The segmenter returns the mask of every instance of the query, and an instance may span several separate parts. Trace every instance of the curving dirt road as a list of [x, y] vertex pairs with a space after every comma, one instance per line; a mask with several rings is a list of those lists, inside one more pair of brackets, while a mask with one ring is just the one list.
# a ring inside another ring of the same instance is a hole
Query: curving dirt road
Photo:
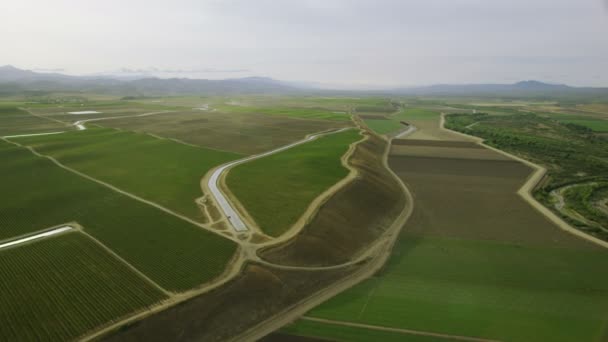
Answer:
[[209, 192], [236, 232], [244, 232], [249, 230], [240, 215], [224, 194], [219, 187], [219, 181], [222, 174], [229, 169], [237, 165], [274, 154], [314, 140], [321, 136], [342, 132], [352, 128], [343, 128], [338, 130], [313, 134], [308, 136], [304, 139], [293, 143], [264, 153], [251, 156], [224, 164], [213, 170], [207, 184]]

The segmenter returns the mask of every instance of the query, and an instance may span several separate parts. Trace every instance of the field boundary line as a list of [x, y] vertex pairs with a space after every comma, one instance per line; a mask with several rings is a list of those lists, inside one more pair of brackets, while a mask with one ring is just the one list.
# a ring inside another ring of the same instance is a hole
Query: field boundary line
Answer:
[[140, 117], [144, 117], [154, 115], [170, 113], [175, 112], [175, 111], [168, 110], [170, 111], [164, 110], [166, 111], [157, 111], [138, 114], [134, 115], [116, 116], [96, 118], [82, 120], [76, 121], [72, 124], [71, 125], [76, 127], [80, 130], [86, 130], [86, 128], [85, 123], [99, 121], [116, 119], [127, 118]]
[[411, 216], [414, 206], [414, 200], [412, 194], [405, 184], [388, 165], [388, 156], [390, 152], [390, 143], [393, 139], [389, 139], [383, 155], [383, 165], [397, 182], [404, 192], [406, 198], [403, 210], [383, 235], [378, 238], [376, 243], [378, 254], [374, 255], [365, 265], [313, 294], [297, 302], [240, 334], [234, 337], [229, 341], [255, 341], [291, 323], [307, 313], [310, 310], [344, 291], [349, 289], [372, 276], [382, 269], [392, 253], [393, 248], [406, 222]]
[[71, 124], [55, 119], [41, 115], [35, 114], [28, 109], [23, 107], [19, 107], [18, 109], [22, 110], [35, 117], [49, 121], [59, 123], [67, 127], [73, 126]]
[[231, 267], [227, 267], [223, 275], [219, 276], [216, 281], [213, 281], [202, 287], [181, 293], [174, 294], [166, 300], [162, 301], [158, 304], [145, 309], [131, 315], [119, 321], [110, 322], [110, 324], [101, 326], [88, 332], [79, 339], [83, 341], [96, 341], [108, 334], [127, 325], [141, 320], [147, 317], [163, 311], [191, 299], [214, 290], [228, 283], [234, 279], [240, 274], [247, 264], [245, 257], [245, 251], [240, 247], [231, 262]]
[[119, 255], [113, 250], [107, 246], [99, 240], [87, 232], [83, 228], [79, 232], [85, 236], [90, 239], [96, 244], [110, 254], [119, 261], [134, 272], [144, 280], [170, 298], [175, 294], [165, 289], [146, 275], [141, 271], [133, 265]]
[[444, 130], [473, 140], [478, 144], [526, 165], [533, 169], [534, 171], [516, 193], [521, 197], [530, 205], [553, 223], [559, 228], [564, 231], [602, 247], [608, 248], [608, 242], [585, 233], [573, 227], [548, 208], [539, 202], [533, 197], [532, 192], [541, 181], [547, 173], [547, 168], [497, 148], [485, 144], [484, 139], [479, 137], [456, 131], [445, 127], [445, 113], [441, 113], [440, 128]]
[[344, 321], [310, 317], [311, 316], [304, 316], [300, 319], [307, 321], [326, 324], [344, 326], [382, 331], [393, 332], [404, 334], [416, 335], [443, 338], [462, 341], [481, 342], [499, 342], [499, 340], [467, 336], [438, 333], [417, 330], [389, 327]]
[[93, 182], [108, 188], [116, 192], [129, 197], [138, 201], [156, 208], [164, 212], [212, 233], [214, 234], [230, 240], [240, 245], [241, 243], [238, 239], [230, 238], [203, 224], [178, 213], [156, 203], [142, 198], [138, 196], [118, 188], [110, 184], [97, 179], [74, 169], [63, 164], [53, 157], [41, 154], [33, 148], [4, 138], [0, 138], [4, 141], [16, 146], [27, 149], [36, 156], [48, 159], [61, 168]]
[[64, 133], [67, 131], [57, 131], [55, 132], [42, 133], [24, 134], [17, 135], [3, 136], [2, 138], [8, 139], [11, 138], [27, 137], [34, 136], [54, 135]]

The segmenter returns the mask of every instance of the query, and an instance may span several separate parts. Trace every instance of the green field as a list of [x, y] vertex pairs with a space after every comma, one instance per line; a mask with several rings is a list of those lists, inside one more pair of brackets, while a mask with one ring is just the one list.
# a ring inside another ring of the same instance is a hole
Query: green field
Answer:
[[0, 284], [0, 341], [58, 341], [73, 340], [93, 329], [112, 321], [146, 308], [166, 298], [162, 292], [147, 282], [89, 238], [80, 233], [72, 232], [18, 246], [0, 250], [0, 273], [2, 277]]
[[74, 129], [63, 124], [42, 118], [37, 117], [30, 114], [11, 105], [0, 104], [0, 136], [16, 135], [23, 134], [32, 134], [44, 132], [61, 131]]
[[219, 105], [218, 109], [225, 112], [232, 113], [259, 113], [267, 115], [275, 115], [309, 119], [344, 121], [350, 121], [350, 116], [346, 113], [338, 113], [322, 108], [312, 108], [290, 107], [254, 107], [230, 105]]
[[256, 113], [231, 113], [216, 111], [182, 110], [176, 112], [144, 117], [134, 117], [114, 120], [98, 121], [98, 125], [140, 132], [147, 132], [170, 138], [174, 138], [195, 145], [243, 154], [253, 154], [265, 152], [301, 139], [309, 134], [352, 125], [348, 121], [312, 120], [276, 115], [268, 115]]
[[0, 240], [11, 238], [68, 222], [76, 221], [85, 227], [85, 231], [99, 240], [164, 288], [174, 291], [186, 290], [216, 277], [221, 274], [235, 251], [235, 244], [165, 212], [116, 192], [58, 167], [46, 158], [36, 157], [30, 151], [0, 141], [0, 159], [2, 163], [0, 170], [0, 182], [4, 195], [0, 200]]
[[411, 236], [406, 234], [398, 244], [385, 270], [379, 275], [334, 298], [310, 312], [310, 316], [376, 325], [441, 333], [519, 341], [586, 341], [599, 340], [603, 336], [608, 312], [608, 276], [604, 270], [606, 253], [592, 250], [588, 251], [524, 246], [497, 242]]
[[93, 128], [85, 131], [77, 131], [58, 135], [40, 136], [15, 139], [21, 144], [33, 147], [41, 154], [52, 156], [62, 163], [79, 171], [143, 198], [157, 203], [196, 220], [203, 221], [202, 212], [194, 200], [202, 195], [200, 180], [213, 167], [238, 158], [237, 154], [190, 146], [141, 134], [110, 129]]
[[316, 322], [305, 320], [301, 320], [295, 324], [288, 326], [281, 331], [290, 335], [316, 337], [322, 339], [330, 339], [331, 341], [352, 342], [365, 342], [372, 341], [395, 342], [400, 342], [404, 341], [411, 342], [426, 342], [447, 341], [450, 339], [397, 332], [375, 330], [364, 328], [338, 325]]
[[591, 118], [578, 118], [574, 119], [561, 119], [558, 121], [566, 123], [571, 123], [589, 128], [590, 129], [597, 132], [608, 132], [608, 120], [595, 119]]
[[409, 123], [410, 120], [423, 120], [423, 121], [436, 119], [438, 115], [438, 112], [430, 110], [418, 108], [411, 108], [405, 107], [398, 112], [392, 115], [387, 115], [388, 119], [383, 119], [365, 118], [364, 121], [367, 126], [375, 132], [379, 134], [388, 134], [393, 133], [405, 128], [406, 126], [400, 122], [404, 121]]
[[328, 135], [281, 152], [234, 167], [227, 175], [226, 183], [231, 191], [244, 206], [249, 213], [266, 234], [277, 237], [290, 228], [304, 212], [312, 200], [348, 174], [348, 170], [342, 165], [340, 160], [350, 145], [362, 137], [354, 129], [343, 132]]

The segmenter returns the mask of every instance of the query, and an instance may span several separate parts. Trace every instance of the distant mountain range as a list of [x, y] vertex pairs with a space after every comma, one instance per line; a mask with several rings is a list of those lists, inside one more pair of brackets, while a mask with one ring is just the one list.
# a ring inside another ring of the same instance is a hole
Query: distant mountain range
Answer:
[[1, 66], [0, 71], [0, 93], [4, 92], [35, 91], [41, 92], [74, 91], [108, 93], [126, 95], [169, 95], [192, 94], [231, 94], [240, 93], [245, 94], [252, 93], [284, 93], [297, 92], [298, 88], [292, 86], [287, 83], [263, 77], [253, 77], [219, 80], [176, 78], [163, 79], [152, 77], [145, 77], [127, 80], [110, 76], [72, 76], [55, 73], [40, 73], [28, 70], [19, 69], [12, 66]]
[[550, 84], [532, 80], [509, 84], [436, 85], [421, 87], [396, 88], [379, 90], [359, 91], [332, 90], [320, 89], [306, 83], [286, 82], [264, 77], [253, 77], [217, 80], [180, 78], [160, 78], [145, 76], [127, 79], [116, 76], [72, 76], [55, 73], [42, 73], [19, 69], [12, 66], [1, 66], [0, 71], [0, 94], [16, 94], [26, 92], [46, 93], [51, 92], [92, 92], [131, 96], [156, 96], [198, 94], [220, 95], [241, 94], [296, 94], [300, 93], [371, 94], [420, 96], [493, 96], [516, 97], [549, 97], [580, 96], [593, 97], [608, 96], [608, 88], [586, 88], [572, 87], [561, 84]]

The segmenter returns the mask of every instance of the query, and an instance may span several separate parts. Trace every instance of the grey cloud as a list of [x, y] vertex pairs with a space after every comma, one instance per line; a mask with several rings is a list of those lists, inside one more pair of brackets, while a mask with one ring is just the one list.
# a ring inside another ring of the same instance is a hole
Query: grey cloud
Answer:
[[255, 74], [290, 80], [318, 81], [323, 83], [414, 84], [496, 81], [515, 78], [552, 77], [562, 82], [577, 84], [608, 85], [608, 45], [605, 38], [608, 34], [608, 0], [271, 0], [176, 0], [172, 2], [104, 0], [59, 0], [51, 2], [36, 0], [21, 0], [3, 3], [0, 13], [6, 14], [0, 21], [0, 39], [3, 43], [0, 64], [13, 64], [31, 69], [48, 65], [59, 66], [75, 73], [93, 73], [102, 70], [116, 70], [127, 64], [130, 73], [158, 73], [197, 77], [228, 77], [232, 74]]

